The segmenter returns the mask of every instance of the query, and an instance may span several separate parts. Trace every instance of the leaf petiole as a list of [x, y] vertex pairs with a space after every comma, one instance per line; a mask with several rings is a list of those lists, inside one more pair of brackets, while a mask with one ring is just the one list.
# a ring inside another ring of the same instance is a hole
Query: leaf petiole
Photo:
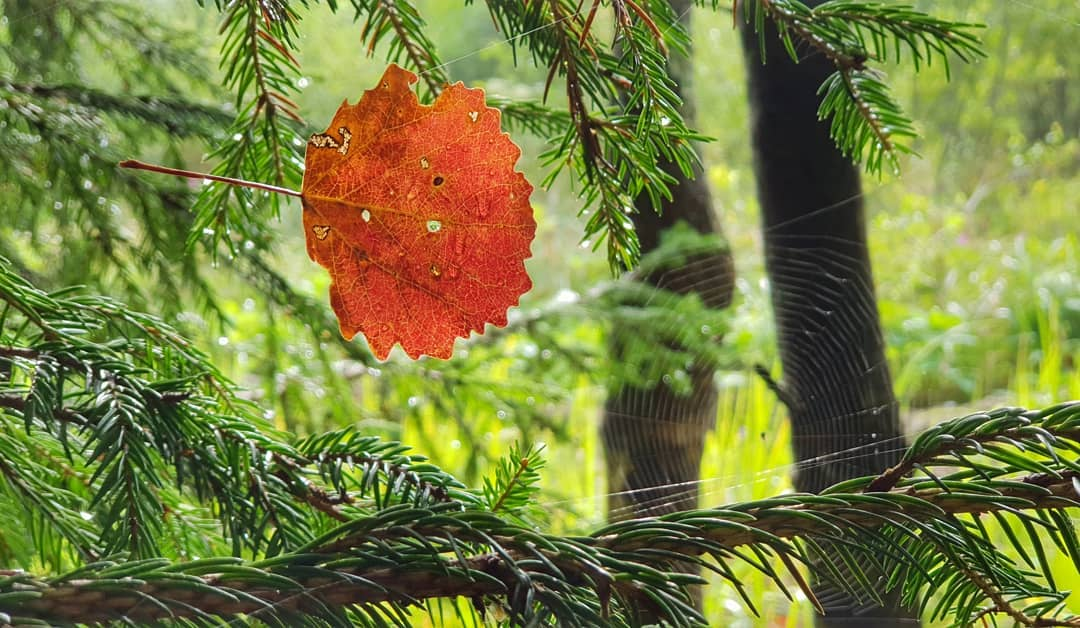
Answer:
[[296, 197], [302, 197], [301, 192], [286, 188], [263, 183], [216, 175], [166, 167], [142, 162], [135, 160], [124, 160], [119, 163], [118, 167], [125, 168], [143, 170], [187, 178], [208, 180], [226, 183], [232, 185], [251, 188]]

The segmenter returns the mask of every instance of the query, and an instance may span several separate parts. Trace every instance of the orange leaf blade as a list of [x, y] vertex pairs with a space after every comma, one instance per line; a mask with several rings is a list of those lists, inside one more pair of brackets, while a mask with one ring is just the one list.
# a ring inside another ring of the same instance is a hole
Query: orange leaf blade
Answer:
[[485, 324], [506, 325], [506, 313], [532, 285], [524, 267], [536, 229], [529, 198], [533, 187], [513, 168], [521, 152], [500, 128], [500, 112], [485, 105], [483, 92], [458, 83], [447, 87], [431, 106], [420, 105], [410, 86], [417, 76], [392, 64], [374, 89], [366, 91], [356, 106], [344, 102], [325, 133], [313, 135], [308, 146], [303, 190], [304, 226], [309, 257], [330, 271], [330, 301], [346, 339], [363, 332], [376, 358], [385, 359], [396, 343], [411, 357], [450, 358], [455, 339], [484, 329]]

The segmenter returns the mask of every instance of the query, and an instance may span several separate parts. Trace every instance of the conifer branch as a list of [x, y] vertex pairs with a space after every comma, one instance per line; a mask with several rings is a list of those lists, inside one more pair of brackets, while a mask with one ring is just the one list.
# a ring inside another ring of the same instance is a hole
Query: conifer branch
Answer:
[[413, 68], [426, 85], [426, 94], [421, 94], [428, 99], [434, 98], [448, 82], [444, 66], [438, 58], [435, 45], [424, 32], [426, 24], [414, 5], [407, 0], [352, 0], [358, 18], [365, 16], [365, 22], [361, 32], [361, 40], [367, 42], [369, 55], [374, 53], [375, 47], [387, 37], [391, 36], [387, 59], [400, 62], [408, 58], [407, 65]]
[[83, 114], [89, 117], [124, 116], [149, 124], [177, 137], [198, 137], [209, 140], [217, 138], [221, 129], [228, 125], [232, 119], [220, 109], [176, 98], [152, 96], [120, 96], [82, 85], [59, 84], [19, 83], [8, 81], [0, 81], [0, 93], [20, 94], [37, 99], [45, 99], [67, 106], [77, 105], [83, 109]]
[[[300, 76], [299, 64], [293, 53], [293, 38], [299, 17], [286, 0], [243, 0], [226, 4], [218, 0], [218, 7], [223, 13], [222, 67], [225, 71], [224, 84], [234, 91], [237, 117], [229, 132], [234, 140], [223, 144], [209, 156], [220, 161], [210, 172], [217, 176], [270, 183], [278, 187], [298, 187], [302, 176], [299, 146], [305, 145], [296, 129], [303, 121], [290, 95], [295, 91], [294, 81]], [[234, 257], [243, 241], [262, 248], [267, 245], [265, 234], [255, 227], [262, 222], [252, 217], [256, 197], [251, 191], [227, 186], [212, 186], [203, 191], [194, 208], [196, 216], [188, 238], [189, 250], [199, 239], [205, 239], [213, 256], [222, 244]], [[261, 197], [267, 199], [274, 217], [278, 216], [280, 201], [277, 195], [268, 194]]]
[[[620, 522], [576, 540], [541, 535], [486, 513], [461, 509], [452, 504], [428, 508], [394, 507], [348, 522], [292, 554], [265, 561], [218, 559], [173, 565], [156, 560], [124, 565], [101, 563], [51, 581], [12, 571], [0, 587], [0, 611], [15, 617], [77, 622], [125, 619], [142, 622], [207, 614], [227, 619], [242, 613], [279, 621], [293, 613], [324, 616], [328, 608], [349, 605], [394, 604], [441, 597], [500, 597], [517, 622], [566, 611], [543, 589], [558, 585], [591, 591], [594, 617], [574, 615], [584, 625], [600, 625], [609, 612], [624, 617], [660, 594], [675, 625], [701, 620], [674, 589], [665, 593], [660, 584], [670, 577], [686, 585], [694, 579], [655, 568], [706, 554], [722, 565], [740, 559], [739, 546], [757, 546], [787, 557], [792, 568], [808, 559], [798, 540], [847, 538], [854, 560], [885, 562], [886, 572], [903, 571], [902, 587], [917, 601], [928, 599], [940, 584], [958, 576], [991, 604], [986, 608], [956, 600], [954, 620], [966, 623], [973, 617], [1001, 613], [1025, 625], [1053, 625], [1062, 607], [1038, 602], [1028, 610], [1017, 606], [1021, 574], [957, 517], [997, 512], [1013, 515], [1078, 508], [1076, 471], [1065, 470], [1049, 475], [1027, 475], [1015, 480], [984, 480], [975, 474], [943, 486], [920, 481], [887, 493], [844, 493], [870, 477], [815, 495], [793, 495], [730, 506]], [[995, 420], [984, 416], [1023, 418], [1046, 429], [1058, 447], [1073, 448], [1077, 443], [1060, 434], [1074, 434], [1080, 421], [1080, 402], [1033, 412], [1010, 409], [944, 423], [940, 432], [959, 434], [976, 422], [991, 434]], [[108, 605], [84, 603], [104, 586], [110, 590]], [[391, 552], [398, 567], [390, 567], [370, 556], [372, 551]], [[998, 442], [1032, 443], [1005, 428]], [[1043, 531], [1055, 536], [1067, 531], [1041, 520]], [[536, 606], [521, 604], [524, 589], [531, 590]], [[425, 539], [422, 545], [409, 544], [409, 539]], [[1044, 598], [1048, 591], [1028, 591]]]
[[769, 19], [776, 25], [778, 33], [791, 58], [798, 63], [800, 43], [828, 58], [837, 70], [821, 87], [822, 100], [818, 113], [822, 120], [830, 119], [830, 132], [843, 154], [863, 163], [868, 172], [881, 174], [883, 162], [888, 161], [892, 170], [899, 171], [898, 154], [912, 152], [905, 142], [917, 137], [913, 124], [892, 97], [879, 72], [867, 67], [867, 62], [901, 62], [903, 49], [907, 49], [917, 71], [922, 64], [930, 65], [935, 57], [944, 64], [947, 76], [949, 54], [971, 63], [984, 55], [975, 32], [981, 25], [939, 19], [905, 5], [836, 1], [810, 8], [797, 0], [746, 0], [743, 4], [744, 17], [758, 31], [764, 51], [764, 19]]
[[[343, 430], [290, 444], [284, 435], [272, 432], [196, 350], [161, 322], [104, 299], [38, 292], [0, 265], [0, 296], [22, 306], [3, 313], [9, 323], [0, 328], [0, 368], [10, 374], [0, 396], [0, 458], [0, 471], [30, 511], [64, 505], [52, 518], [58, 534], [86, 560], [128, 549], [137, 553], [130, 561], [89, 563], [77, 573], [46, 580], [14, 571], [0, 581], [0, 612], [19, 621], [156, 621], [175, 617], [232, 619], [243, 613], [271, 622], [336, 616], [344, 606], [361, 618], [402, 617], [403, 604], [434, 597], [479, 596], [499, 605], [517, 623], [544, 621], [597, 625], [632, 621], [644, 608], [682, 626], [702, 621], [682, 588], [699, 580], [675, 571], [677, 562], [700, 562], [740, 589], [731, 565], [744, 562], [783, 588], [783, 572], [814, 562], [830, 574], [849, 573], [852, 565], [877, 563], [911, 606], [925, 605], [938, 588], [952, 602], [933, 611], [964, 623], [977, 615], [1000, 614], [1035, 625], [1064, 618], [1064, 596], [1047, 577], [1023, 569], [992, 543], [980, 516], [1019, 520], [1037, 548], [1043, 534], [1076, 558], [1080, 549], [1069, 513], [1079, 506], [1080, 465], [1072, 459], [1080, 448], [1080, 402], [1031, 411], [1008, 408], [948, 421], [916, 440], [900, 465], [882, 476], [853, 479], [817, 495], [796, 495], [616, 523], [579, 539], [543, 534], [518, 519], [539, 464], [533, 451], [511, 457], [483, 494], [472, 491], [401, 447]], [[237, 553], [246, 550], [267, 558], [247, 562], [231, 557], [184, 563], [156, 558], [174, 482], [220, 513]], [[46, 468], [55, 460], [31, 461], [14, 436], [60, 452], [85, 479], [78, 495], [16, 470]], [[858, 597], [881, 595], [865, 577], [837, 582]], [[92, 526], [77, 523], [83, 511], [110, 521], [94, 539]], [[1046, 572], [1044, 552], [1026, 558]], [[46, 325], [60, 335], [50, 340], [41, 335]], [[779, 569], [764, 557], [780, 556]], [[135, 478], [154, 478], [142, 487]]]

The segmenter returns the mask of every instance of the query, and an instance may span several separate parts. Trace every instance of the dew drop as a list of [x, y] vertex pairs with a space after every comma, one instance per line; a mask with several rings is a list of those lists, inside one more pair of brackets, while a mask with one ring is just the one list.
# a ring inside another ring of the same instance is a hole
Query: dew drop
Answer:
[[56, 201], [53, 206], [55, 211], [56, 210], [61, 210], [63, 207], [63, 203], [60, 201]]
[[430, 233], [434, 233], [440, 231], [442, 227], [442, 223], [437, 220], [428, 220], [427, 223], [427, 229]]
[[362, 219], [366, 222], [369, 222], [371, 217], [371, 213], [368, 209], [364, 209], [361, 214]]

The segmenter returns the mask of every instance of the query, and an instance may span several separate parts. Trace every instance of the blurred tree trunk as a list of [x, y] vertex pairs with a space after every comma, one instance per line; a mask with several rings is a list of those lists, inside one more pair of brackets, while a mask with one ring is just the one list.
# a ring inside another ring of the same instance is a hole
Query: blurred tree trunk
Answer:
[[[903, 442], [879, 319], [868, 250], [859, 169], [838, 151], [828, 133], [828, 123], [817, 120], [818, 88], [835, 69], [825, 57], [798, 48], [803, 57], [797, 65], [790, 58], [769, 21], [763, 65], [758, 35], [743, 23], [742, 36], [748, 74], [758, 195], [762, 209], [766, 261], [783, 373], [781, 392], [790, 414], [794, 452], [798, 461], [814, 461], [800, 466], [794, 480], [798, 491], [817, 492], [840, 480], [879, 473], [897, 461]], [[895, 607], [895, 599], [886, 600], [886, 608], [864, 603], [817, 583], [814, 590], [828, 612], [820, 626], [918, 626], [912, 615]]]
[[[609, 391], [602, 428], [608, 470], [609, 518], [613, 520], [691, 509], [697, 507], [699, 470], [705, 435], [715, 422], [717, 393], [713, 380], [714, 366], [707, 364], [695, 364], [689, 369], [691, 393], [681, 396], [663, 381], [648, 390], [616, 382]], [[663, 167], [677, 179], [672, 200], [664, 204], [661, 214], [655, 211], [647, 197], [637, 198], [634, 221], [644, 254], [658, 248], [662, 232], [679, 222], [685, 222], [700, 233], [719, 233], [706, 180], [700, 167], [696, 168], [694, 179], [687, 179], [673, 163]], [[636, 279], [677, 293], [698, 292], [707, 306], [725, 308], [731, 301], [734, 271], [730, 253], [726, 250], [691, 256], [683, 267]], [[682, 110], [689, 126], [694, 126], [691, 60], [673, 53], [668, 65], [684, 102]], [[686, 28], [690, 26], [690, 0], [673, 0], [671, 4]], [[613, 329], [612, 351], [618, 360], [620, 331]]]

